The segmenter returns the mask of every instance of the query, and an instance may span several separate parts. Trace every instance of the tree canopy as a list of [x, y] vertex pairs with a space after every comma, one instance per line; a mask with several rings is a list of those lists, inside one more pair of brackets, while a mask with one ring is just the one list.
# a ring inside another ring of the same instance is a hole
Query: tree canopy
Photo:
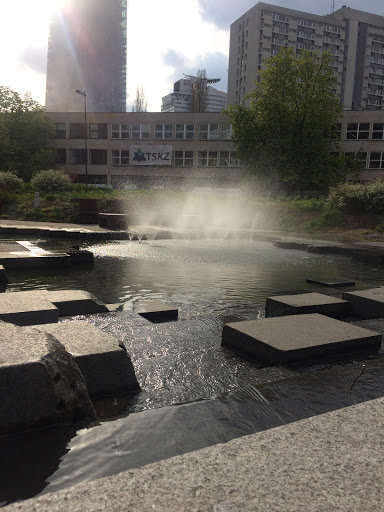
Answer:
[[335, 93], [336, 78], [330, 66], [331, 55], [325, 52], [320, 54], [304, 50], [298, 57], [291, 49], [286, 49], [277, 55], [265, 60], [265, 67], [260, 73], [260, 80], [255, 84], [255, 88], [249, 95], [249, 107], [241, 105], [230, 106], [227, 112], [233, 124], [233, 140], [237, 148], [241, 162], [247, 166], [255, 177], [266, 184], [273, 187], [289, 186], [298, 188], [302, 190], [309, 187], [326, 188], [345, 179], [347, 174], [345, 159], [337, 153], [338, 148], [337, 141], [332, 135], [332, 131], [341, 118], [341, 106]]
[[199, 69], [197, 73], [197, 80], [193, 83], [192, 88], [191, 106], [190, 109], [191, 112], [206, 112], [207, 106], [207, 74], [205, 69]]
[[147, 101], [144, 92], [143, 87], [139, 88], [140, 87], [137, 87], [136, 92], [136, 97], [134, 102], [132, 106], [132, 112], [147, 112]]
[[55, 162], [55, 151], [47, 149], [48, 141], [55, 135], [54, 126], [49, 119], [43, 106], [33, 100], [29, 94], [22, 96], [18, 93], [5, 86], [0, 86], [0, 171], [12, 171], [22, 178], [29, 180], [37, 170], [50, 168]]

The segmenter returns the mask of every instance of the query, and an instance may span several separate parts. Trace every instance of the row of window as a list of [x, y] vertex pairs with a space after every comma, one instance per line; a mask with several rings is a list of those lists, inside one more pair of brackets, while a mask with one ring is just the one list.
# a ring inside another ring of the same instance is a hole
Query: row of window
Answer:
[[357, 158], [362, 161], [364, 167], [371, 170], [380, 169], [384, 169], [384, 152], [373, 152], [369, 153], [363, 152], [359, 152], [357, 153], [345, 153], [346, 156]]
[[[153, 138], [156, 140], [193, 140], [197, 131], [199, 140], [230, 140], [232, 136], [232, 124], [225, 124], [211, 123], [209, 124], [199, 124], [197, 128], [192, 124], [155, 124], [153, 127]], [[150, 124], [110, 124], [110, 139], [132, 139], [149, 140], [151, 133]], [[87, 126], [83, 123], [69, 123], [69, 139], [83, 139], [86, 137], [90, 139], [108, 139], [108, 123], [91, 123]], [[67, 127], [66, 123], [56, 123], [56, 139], [67, 139]]]
[[[198, 167], [235, 167], [240, 166], [236, 151], [199, 151], [197, 155], [197, 161], [195, 162], [193, 151], [173, 151], [173, 162], [175, 166], [193, 166], [196, 162]], [[91, 165], [108, 165], [108, 154], [106, 149], [90, 149], [88, 152], [88, 163]], [[110, 163], [113, 165], [120, 165], [125, 166], [129, 165], [129, 150], [122, 150], [111, 150], [110, 155]], [[86, 156], [85, 149], [69, 149], [69, 163], [74, 165], [81, 164], [85, 164], [85, 158]], [[65, 147], [57, 149], [57, 164], [67, 164], [67, 155]]]
[[276, 21], [287, 23], [291, 20], [297, 20], [299, 26], [309, 27], [314, 28], [317, 26], [324, 26], [324, 31], [336, 33], [341, 33], [341, 29], [339, 26], [324, 24], [307, 19], [286, 16], [286, 15], [274, 12], [262, 11], [260, 16], [264, 17], [265, 14], [272, 15], [272, 19]]
[[348, 123], [347, 128], [347, 140], [384, 140], [384, 123]]

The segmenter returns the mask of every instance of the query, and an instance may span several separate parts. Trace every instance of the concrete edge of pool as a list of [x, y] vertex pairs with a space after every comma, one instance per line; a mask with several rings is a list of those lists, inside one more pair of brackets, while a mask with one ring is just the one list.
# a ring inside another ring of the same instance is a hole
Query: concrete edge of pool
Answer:
[[383, 510], [384, 502], [382, 491], [384, 483], [384, 453], [381, 449], [384, 420], [384, 398], [374, 400], [303, 420], [190, 453], [101, 479], [84, 483], [53, 493], [7, 506], [4, 510], [15, 511], [63, 511], [69, 508], [73, 511], [125, 510], [134, 511], [178, 511], [187, 510], [221, 512], [230, 511], [314, 511], [325, 510], [350, 511], [355, 510], [374, 511]]

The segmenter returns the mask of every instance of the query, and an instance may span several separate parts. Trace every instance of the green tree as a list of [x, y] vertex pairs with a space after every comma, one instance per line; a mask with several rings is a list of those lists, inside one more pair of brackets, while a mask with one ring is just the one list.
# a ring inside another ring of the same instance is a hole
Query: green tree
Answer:
[[55, 151], [47, 148], [49, 140], [54, 137], [55, 130], [45, 111], [44, 107], [32, 99], [28, 93], [23, 96], [7, 87], [0, 85], [0, 171], [12, 171], [25, 180], [29, 180], [37, 170], [50, 168], [55, 162]]
[[305, 50], [298, 58], [292, 49], [287, 49], [265, 61], [265, 67], [260, 73], [260, 78], [255, 88], [249, 95], [250, 107], [240, 105], [230, 106], [227, 112], [233, 124], [233, 137], [241, 162], [246, 165], [255, 177], [268, 186], [303, 189], [310, 187], [325, 189], [345, 179], [347, 175], [347, 168], [344, 157], [338, 157], [338, 142], [331, 135], [332, 129], [340, 120], [342, 111], [339, 101], [335, 94], [336, 78], [329, 65], [332, 57], [326, 52], [319, 54]]

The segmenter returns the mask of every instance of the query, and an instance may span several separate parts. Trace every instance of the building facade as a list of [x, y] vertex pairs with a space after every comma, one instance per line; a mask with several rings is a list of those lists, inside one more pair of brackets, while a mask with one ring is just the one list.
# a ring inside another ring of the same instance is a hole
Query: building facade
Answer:
[[384, 75], [384, 17], [349, 8], [344, 6], [331, 14], [322, 16], [263, 3], [258, 3], [232, 24], [230, 31], [230, 45], [228, 79], [228, 104], [247, 104], [246, 96], [255, 86], [259, 72], [263, 66], [263, 60], [279, 53], [282, 48], [292, 47], [298, 55], [304, 49], [322, 52], [326, 49], [333, 55], [331, 65], [337, 79], [337, 86], [335, 92], [340, 99], [343, 110], [380, 109], [383, 101]]
[[[74, 181], [87, 182], [104, 185], [111, 184], [116, 187], [143, 188], [188, 188], [192, 187], [237, 188], [245, 174], [239, 163], [235, 147], [231, 139], [232, 127], [226, 115], [221, 113], [132, 113], [89, 113], [85, 131], [82, 112], [50, 112], [49, 116], [56, 128], [56, 137], [50, 145], [57, 151], [57, 166], [69, 173]], [[341, 152], [358, 157], [363, 163], [362, 181], [384, 179], [384, 120], [382, 112], [378, 110], [343, 111], [343, 118], [337, 131]]]
[[90, 112], [124, 112], [126, 108], [126, 30], [127, 0], [68, 0], [56, 14], [51, 23], [48, 47], [46, 90], [46, 110], [50, 112], [56, 111], [61, 112], [84, 111], [84, 98], [75, 92], [77, 89], [87, 94], [87, 107]]
[[[163, 97], [161, 109], [162, 112], [190, 112], [194, 84], [197, 82], [198, 78], [189, 76], [174, 83], [174, 88], [173, 92]], [[206, 112], [220, 112], [227, 107], [227, 93], [219, 90], [209, 85], [207, 87], [207, 95], [206, 99], [207, 101]]]
[[69, 173], [74, 181], [87, 182], [99, 184], [111, 184], [116, 187], [143, 188], [154, 188], [225, 187], [230, 188], [238, 186], [242, 174], [235, 149], [231, 140], [231, 126], [226, 116], [220, 113], [160, 113], [138, 112], [116, 113], [88, 113], [86, 130], [84, 127], [84, 117], [81, 112], [52, 112], [47, 114], [56, 127], [56, 139], [51, 143], [57, 152], [57, 166]]

